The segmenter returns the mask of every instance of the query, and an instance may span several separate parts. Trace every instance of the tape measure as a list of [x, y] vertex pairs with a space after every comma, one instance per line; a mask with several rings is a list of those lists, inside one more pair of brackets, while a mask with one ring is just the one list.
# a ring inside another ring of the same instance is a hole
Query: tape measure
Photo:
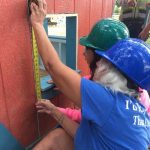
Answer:
[[[38, 49], [34, 33], [33, 29], [30, 23], [29, 25], [31, 36], [31, 40], [33, 51], [33, 57], [34, 71], [35, 87], [36, 92], [35, 90], [38, 99], [41, 99], [42, 95], [41, 97], [41, 92], [40, 79], [39, 64], [39, 58]], [[31, 13], [30, 6], [31, 2], [34, 2], [34, 0], [27, 0], [27, 8], [28, 20], [30, 17]], [[37, 118], [37, 124], [38, 134], [39, 138], [41, 136], [40, 129], [40, 124], [38, 112], [36, 116]]]
[[[32, 38], [33, 54], [34, 71], [35, 86], [37, 98], [40, 99], [41, 99], [42, 95], [41, 97], [41, 92], [40, 79], [39, 64], [39, 58], [38, 49], [35, 37], [33, 28], [31, 27], [31, 23], [30, 26], [30, 30], [32, 33], [32, 37], [30, 38]], [[38, 1], [36, 0], [27, 0], [27, 13], [29, 18], [31, 14], [30, 5], [32, 2], [33, 2], [38, 5]]]
[[[42, 95], [41, 97], [41, 92], [40, 79], [39, 64], [39, 58], [38, 49], [35, 37], [33, 28], [31, 28], [32, 34], [32, 39], [33, 53], [33, 57], [34, 69], [34, 73], [35, 85], [36, 95], [38, 99], [41, 99]], [[37, 112], [37, 121], [38, 135], [40, 138], [41, 134], [40, 129], [40, 125], [39, 116]]]
[[41, 99], [42, 95], [41, 97], [41, 92], [40, 79], [39, 64], [39, 58], [38, 49], [34, 33], [33, 28], [32, 30], [32, 38], [33, 52], [33, 58], [34, 68], [34, 72], [35, 86], [37, 98]]

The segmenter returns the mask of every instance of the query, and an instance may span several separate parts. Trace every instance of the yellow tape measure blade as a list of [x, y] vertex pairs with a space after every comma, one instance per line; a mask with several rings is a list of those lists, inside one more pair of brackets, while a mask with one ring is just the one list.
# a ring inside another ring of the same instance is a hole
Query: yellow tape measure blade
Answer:
[[36, 94], [38, 99], [41, 99], [42, 95], [41, 97], [41, 92], [40, 79], [39, 64], [39, 58], [38, 49], [34, 33], [33, 28], [32, 31], [32, 40], [33, 50], [33, 54], [34, 68], [34, 72], [35, 84]]

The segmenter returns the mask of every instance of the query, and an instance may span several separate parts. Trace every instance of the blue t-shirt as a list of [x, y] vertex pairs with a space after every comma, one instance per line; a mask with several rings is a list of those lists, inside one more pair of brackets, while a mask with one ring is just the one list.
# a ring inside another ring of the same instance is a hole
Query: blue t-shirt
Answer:
[[146, 150], [150, 144], [150, 118], [147, 114], [144, 106], [140, 104], [137, 100], [132, 97], [130, 97], [119, 92], [112, 92], [111, 90], [89, 80], [83, 78], [81, 81], [81, 85], [82, 107], [82, 120], [75, 137], [75, 150]]

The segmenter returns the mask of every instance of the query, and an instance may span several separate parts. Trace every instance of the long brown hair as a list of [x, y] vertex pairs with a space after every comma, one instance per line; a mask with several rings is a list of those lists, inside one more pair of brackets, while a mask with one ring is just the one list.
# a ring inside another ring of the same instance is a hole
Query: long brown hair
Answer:
[[89, 66], [90, 70], [90, 75], [91, 73], [90, 80], [93, 80], [93, 78], [95, 71], [97, 67], [96, 63], [101, 59], [101, 57], [95, 53], [95, 49], [88, 47], [86, 47], [86, 49], [91, 50], [93, 52], [94, 58], [92, 62], [91, 62]]

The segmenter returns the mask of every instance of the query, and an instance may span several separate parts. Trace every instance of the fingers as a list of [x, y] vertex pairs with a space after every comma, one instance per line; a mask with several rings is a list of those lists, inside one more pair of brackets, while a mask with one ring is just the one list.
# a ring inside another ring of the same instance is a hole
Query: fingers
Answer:
[[39, 8], [38, 7], [34, 2], [33, 4], [33, 10], [34, 8], [35, 12], [38, 12]]
[[35, 14], [38, 12], [38, 7], [35, 3], [31, 3], [30, 8], [32, 13]]
[[52, 104], [49, 100], [43, 99], [42, 99], [36, 103], [36, 107], [38, 112], [40, 113], [44, 113], [51, 114], [52, 112], [56, 107], [56, 106]]
[[32, 14], [35, 14], [35, 10], [33, 4], [34, 3], [31, 3], [30, 8]]
[[49, 100], [42, 99], [36, 103], [36, 107], [39, 106], [48, 107], [46, 108], [51, 108], [51, 104]]
[[46, 107], [37, 105], [36, 108], [39, 109], [44, 109]]
[[38, 0], [38, 4], [40, 9], [43, 9], [43, 1], [42, 0]]
[[38, 113], [42, 113], [51, 114], [51, 112], [47, 110], [41, 109], [43, 110], [38, 110]]
[[37, 106], [36, 109], [37, 107], [37, 112], [42, 112], [40, 111], [45, 112], [50, 114], [51, 112], [49, 109], [41, 106]]
[[43, 9], [46, 10], [47, 10], [47, 4], [45, 0], [43, 0]]
[[37, 111], [39, 113], [44, 113], [51, 114], [51, 111], [48, 107], [40, 105], [36, 105]]
[[42, 9], [47, 10], [47, 4], [45, 0], [38, 0], [39, 9]]
[[45, 9], [43, 10], [47, 9], [47, 4], [45, 0], [38, 0], [37, 3], [38, 1], [38, 6], [37, 4], [33, 2], [31, 3], [30, 8], [32, 12], [34, 11], [35, 12], [39, 11], [40, 8], [40, 10]]
[[36, 106], [37, 109], [44, 109], [42, 108], [46, 109], [50, 109], [49, 105], [45, 103], [41, 102], [42, 103], [37, 103]]
[[46, 107], [47, 105], [48, 104], [42, 101], [41, 102], [37, 102], [36, 104], [36, 108], [37, 106], [41, 106]]
[[49, 80], [46, 82], [50, 84], [54, 83], [53, 80]]

